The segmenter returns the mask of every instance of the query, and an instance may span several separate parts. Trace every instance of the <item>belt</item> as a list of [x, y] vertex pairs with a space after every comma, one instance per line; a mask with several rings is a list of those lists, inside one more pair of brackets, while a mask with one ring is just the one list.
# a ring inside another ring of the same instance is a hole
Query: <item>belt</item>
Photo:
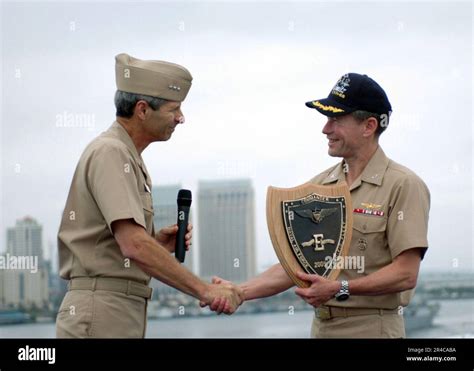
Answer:
[[393, 309], [364, 308], [348, 308], [342, 307], [324, 306], [320, 306], [315, 309], [315, 315], [317, 319], [324, 320], [328, 320], [332, 318], [339, 317], [344, 317], [364, 315], [368, 315], [377, 314], [381, 315], [390, 314], [399, 314], [399, 308]]
[[148, 299], [151, 299], [153, 290], [146, 285], [133, 281], [124, 279], [103, 277], [92, 278], [90, 277], [78, 277], [70, 280], [68, 286], [68, 290], [89, 290], [93, 291], [100, 290], [111, 291], [123, 293], [127, 295], [133, 295]]

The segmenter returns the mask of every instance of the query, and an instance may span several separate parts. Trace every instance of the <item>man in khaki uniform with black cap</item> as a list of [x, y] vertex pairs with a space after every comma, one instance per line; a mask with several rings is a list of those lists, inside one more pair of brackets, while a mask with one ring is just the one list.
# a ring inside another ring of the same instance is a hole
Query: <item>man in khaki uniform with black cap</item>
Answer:
[[[221, 285], [205, 283], [178, 263], [173, 255], [177, 225], [165, 228], [155, 234], [153, 223], [153, 205], [151, 195], [152, 181], [140, 154], [151, 142], [168, 140], [178, 124], [184, 123], [181, 106], [191, 86], [192, 76], [184, 67], [169, 62], [140, 60], [125, 54], [116, 55], [116, 75], [117, 91], [115, 97], [117, 118], [110, 128], [90, 143], [80, 158], [71, 185], [58, 235], [58, 240], [61, 278], [69, 280], [69, 289], [64, 298], [57, 317], [57, 337], [144, 337], [146, 328], [146, 307], [152, 291], [148, 286], [150, 279], [154, 277], [196, 298], [205, 305], [217, 298], [226, 303], [217, 312], [232, 313], [242, 301], [241, 291], [233, 285]], [[189, 225], [185, 243], [189, 247], [192, 233]]]
[[[298, 277], [311, 283], [310, 288], [297, 288], [295, 292], [316, 309], [312, 329], [312, 336], [319, 338], [399, 338], [405, 336], [402, 308], [408, 304], [417, 281], [420, 263], [428, 246], [427, 239], [428, 217], [430, 202], [429, 190], [421, 179], [409, 169], [389, 159], [384, 153], [378, 142], [379, 136], [387, 127], [392, 109], [384, 90], [368, 76], [350, 72], [340, 78], [327, 98], [305, 103], [308, 107], [316, 109], [328, 118], [322, 132], [328, 137], [328, 152], [330, 156], [343, 158], [342, 162], [324, 171], [312, 179], [315, 184], [332, 185], [347, 182], [351, 193], [354, 220], [352, 238], [348, 255], [354, 261], [364, 262], [362, 266], [343, 267], [337, 282], [317, 276], [298, 272]], [[259, 276], [241, 285], [246, 300], [274, 295], [294, 285], [280, 264], [276, 264]], [[210, 308], [217, 308], [221, 303], [217, 298]], [[228, 282], [217, 277], [214, 282]]]

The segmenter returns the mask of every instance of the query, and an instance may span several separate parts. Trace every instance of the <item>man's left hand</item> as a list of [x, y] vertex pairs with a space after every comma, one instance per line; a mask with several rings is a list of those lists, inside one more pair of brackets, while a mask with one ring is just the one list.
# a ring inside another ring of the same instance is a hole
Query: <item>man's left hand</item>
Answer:
[[302, 280], [307, 281], [311, 286], [307, 288], [297, 288], [294, 292], [298, 295], [309, 304], [315, 307], [317, 307], [331, 299], [335, 297], [333, 296], [339, 291], [340, 287], [340, 282], [336, 281], [329, 280], [323, 277], [316, 274], [307, 274], [300, 271], [296, 271], [296, 276]]
[[[164, 247], [172, 254], [175, 250], [176, 240], [176, 236], [178, 229], [177, 223], [176, 224], [163, 228], [157, 233], [156, 238], [157, 242]], [[192, 223], [188, 223], [187, 232], [185, 236], [185, 243], [186, 251], [188, 251], [192, 243], [191, 241], [192, 237], [192, 231], [193, 227]]]

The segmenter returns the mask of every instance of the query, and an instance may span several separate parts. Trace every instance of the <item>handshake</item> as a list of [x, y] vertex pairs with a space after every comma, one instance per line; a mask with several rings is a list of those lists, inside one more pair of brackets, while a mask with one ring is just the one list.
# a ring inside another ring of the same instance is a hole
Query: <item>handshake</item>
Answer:
[[215, 276], [212, 279], [212, 283], [208, 285], [208, 288], [203, 298], [200, 302], [200, 307], [205, 307], [209, 305], [210, 309], [218, 314], [224, 313], [229, 315], [234, 313], [243, 302], [245, 299], [243, 290], [239, 287], [231, 282], [227, 281]]
[[[244, 293], [242, 289], [231, 282], [222, 279], [218, 277], [212, 277], [212, 284], [206, 284], [206, 288], [200, 299], [200, 306], [202, 307], [209, 306], [211, 310], [221, 314], [221, 313], [230, 314], [234, 313], [244, 300]], [[160, 229], [155, 238], [168, 252], [173, 253], [175, 249], [178, 229], [177, 224]], [[190, 222], [187, 228], [187, 232], [185, 236], [185, 249], [189, 250], [191, 243], [193, 226]]]

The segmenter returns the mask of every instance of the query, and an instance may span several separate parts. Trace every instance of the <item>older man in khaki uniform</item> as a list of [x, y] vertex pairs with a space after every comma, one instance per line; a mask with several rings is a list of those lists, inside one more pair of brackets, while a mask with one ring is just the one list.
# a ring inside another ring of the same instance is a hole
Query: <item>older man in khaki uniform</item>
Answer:
[[[152, 142], [168, 140], [178, 124], [185, 122], [180, 106], [191, 86], [192, 76], [184, 67], [169, 62], [140, 60], [125, 54], [116, 55], [116, 76], [117, 90], [115, 98], [117, 118], [110, 128], [90, 143], [81, 156], [74, 175], [63, 215], [58, 237], [61, 277], [69, 281], [69, 289], [61, 305], [57, 318], [57, 337], [144, 337], [146, 328], [146, 307], [152, 291], [148, 284], [152, 276], [208, 304], [218, 297], [227, 303], [218, 310], [231, 314], [241, 302], [241, 291], [234, 286], [210, 284], [204, 282], [180, 265], [173, 255], [177, 225], [164, 228], [155, 235], [153, 223], [152, 182], [140, 153]], [[189, 226], [185, 244], [190, 245], [191, 230]]]
[[[316, 309], [312, 329], [312, 336], [319, 338], [399, 338], [405, 336], [402, 308], [408, 304], [416, 285], [420, 262], [428, 246], [427, 239], [428, 217], [430, 201], [429, 191], [423, 181], [409, 169], [387, 158], [378, 142], [379, 135], [386, 129], [392, 109], [385, 92], [375, 81], [365, 75], [350, 73], [340, 78], [327, 98], [305, 103], [308, 107], [316, 109], [326, 116], [328, 120], [322, 131], [328, 138], [328, 152], [330, 156], [343, 158], [342, 162], [324, 171], [311, 180], [317, 184], [328, 185], [346, 182], [349, 186], [352, 200], [354, 220], [352, 238], [348, 254], [352, 261], [364, 262], [363, 266], [343, 267], [337, 282], [314, 275], [298, 273], [299, 278], [312, 284], [309, 288], [297, 288], [295, 292]], [[294, 286], [279, 263], [259, 276], [241, 285], [246, 300], [273, 295]], [[217, 308], [221, 302], [217, 299], [210, 308]], [[217, 277], [213, 282], [227, 282]]]

